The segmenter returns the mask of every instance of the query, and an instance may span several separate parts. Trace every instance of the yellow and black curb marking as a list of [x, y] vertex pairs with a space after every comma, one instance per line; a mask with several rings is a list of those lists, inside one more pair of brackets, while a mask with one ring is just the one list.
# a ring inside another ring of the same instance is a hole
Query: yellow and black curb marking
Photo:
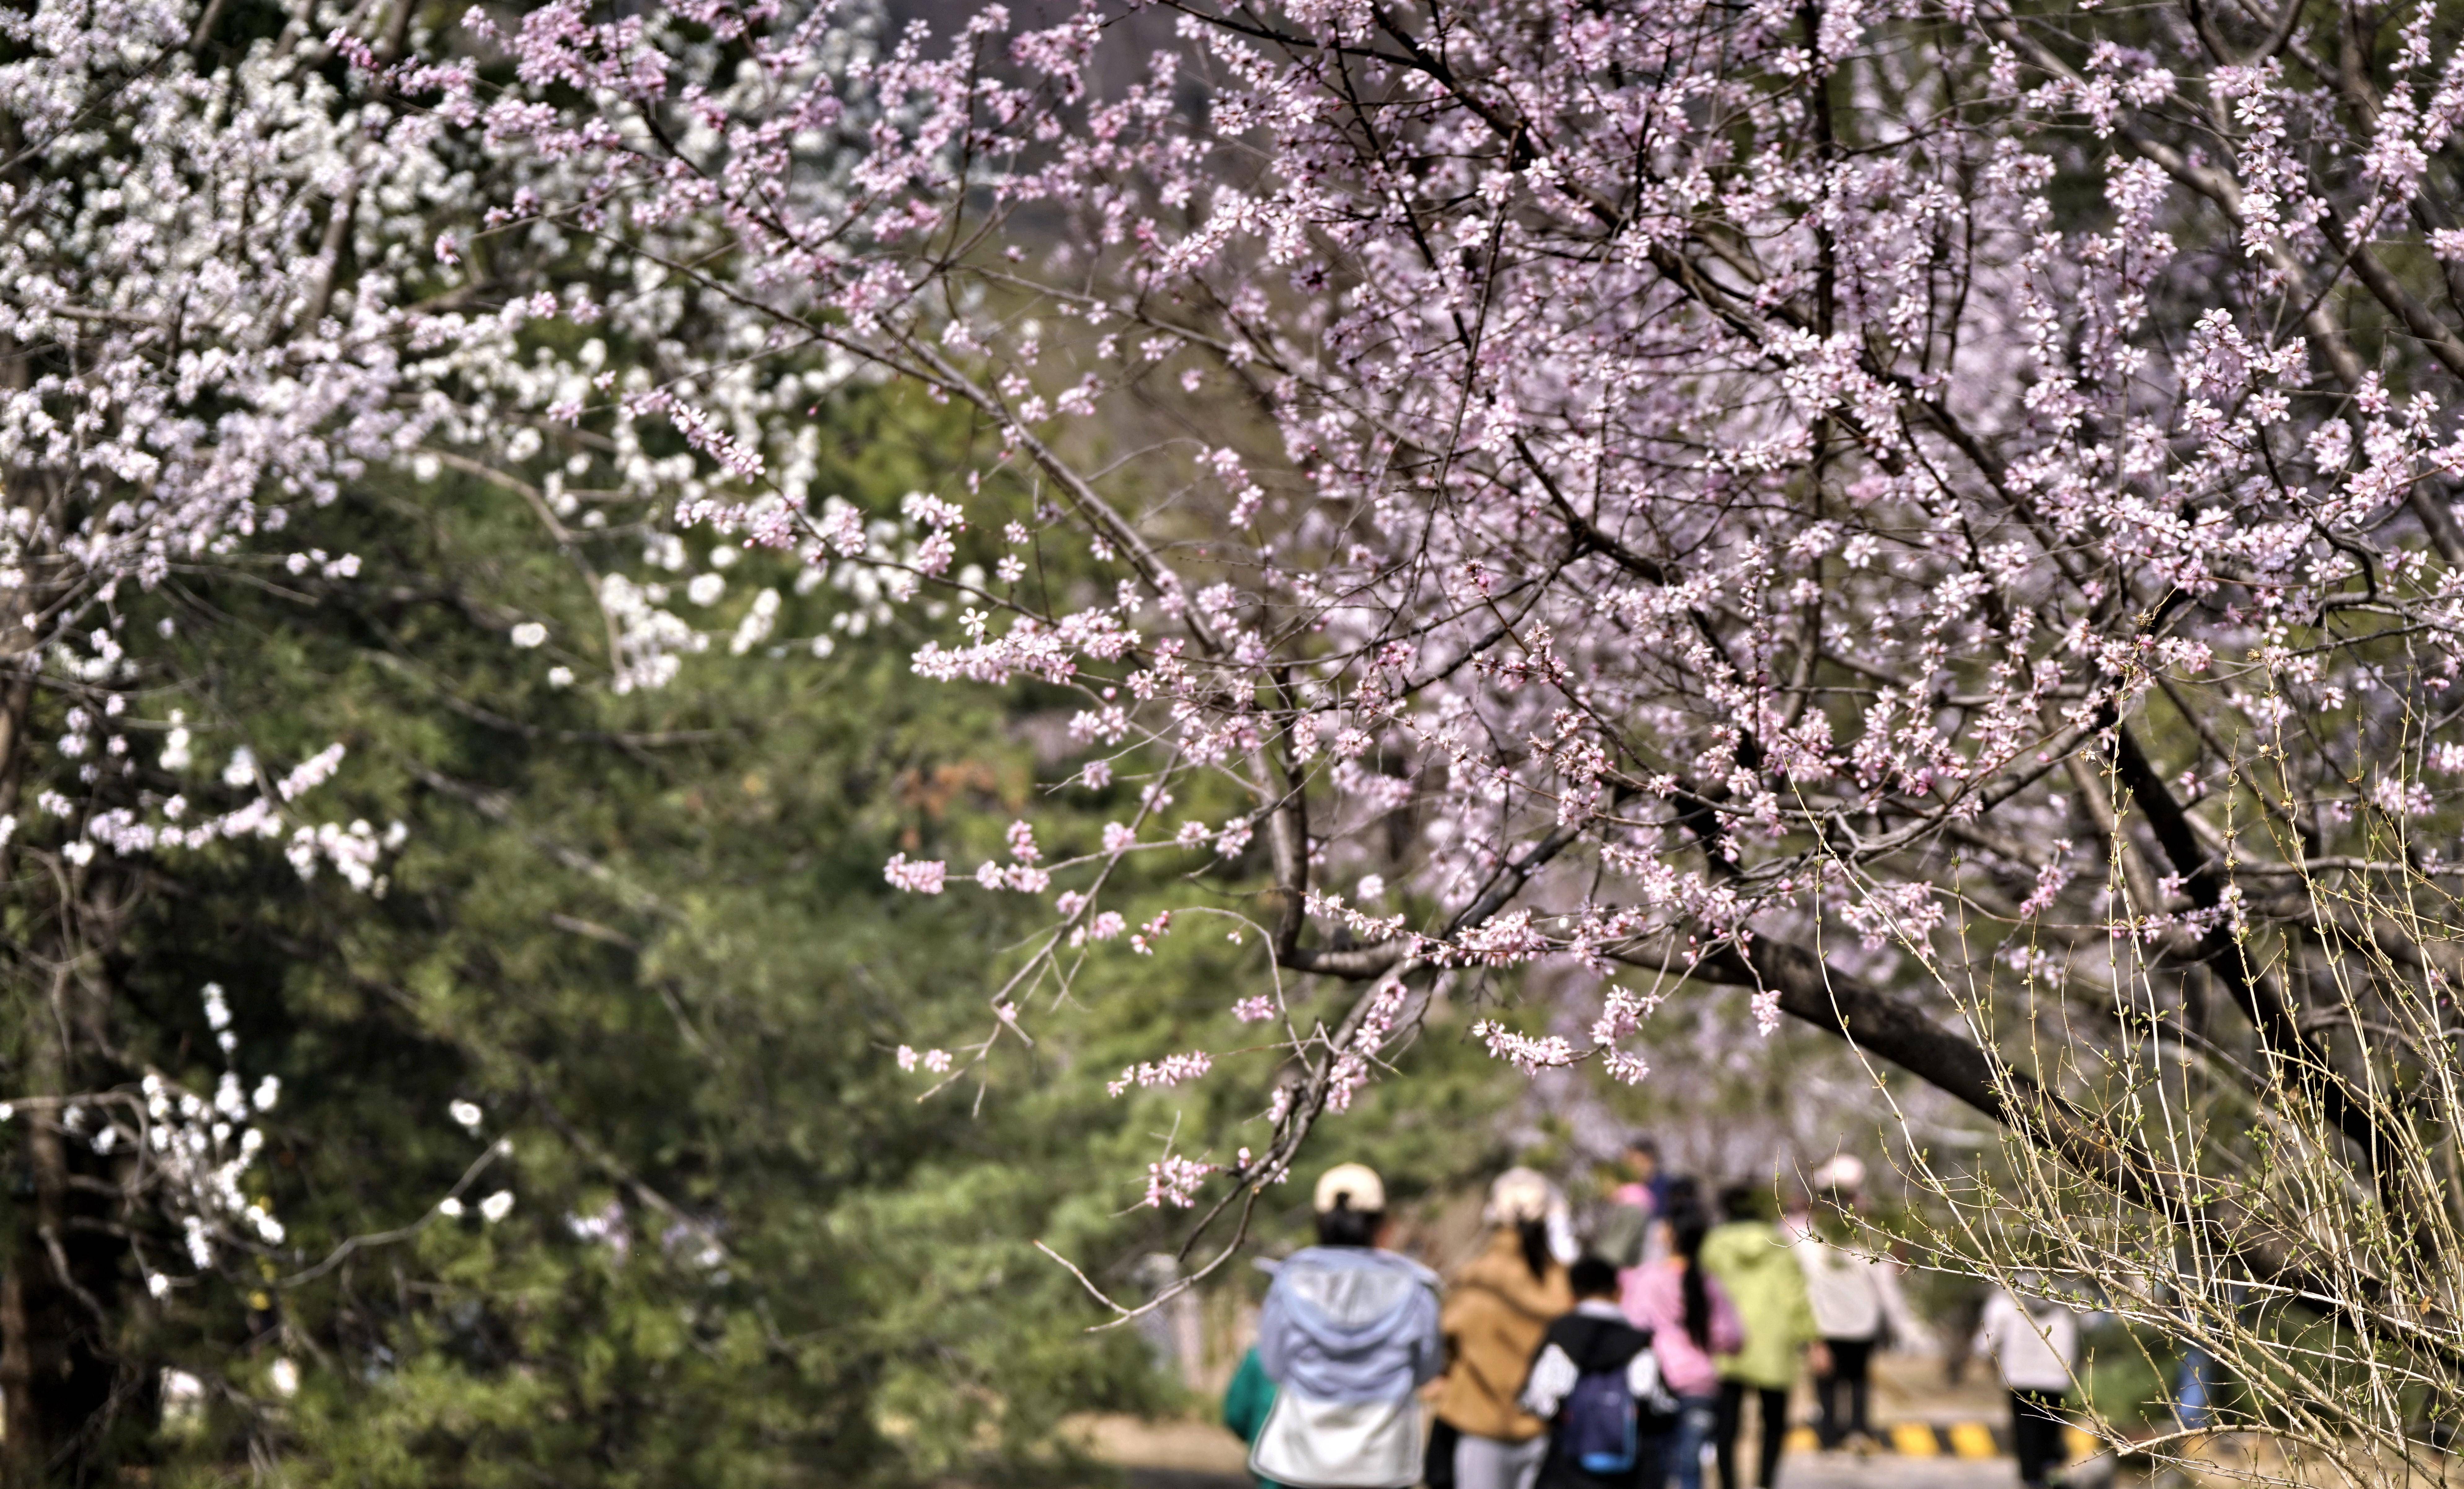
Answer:
[[[1909, 1458], [1952, 1457], [1966, 1459], [1988, 1459], [2009, 1455], [2008, 1425], [1966, 1421], [1948, 1424], [1897, 1423], [1879, 1429], [1880, 1446], [1885, 1451]], [[2066, 1429], [2066, 1443], [2071, 1458], [2084, 1457], [2099, 1450], [2096, 1438], [2076, 1427]], [[1785, 1444], [1791, 1454], [1818, 1452], [1819, 1446], [1815, 1431], [1801, 1425], [1791, 1430]]]

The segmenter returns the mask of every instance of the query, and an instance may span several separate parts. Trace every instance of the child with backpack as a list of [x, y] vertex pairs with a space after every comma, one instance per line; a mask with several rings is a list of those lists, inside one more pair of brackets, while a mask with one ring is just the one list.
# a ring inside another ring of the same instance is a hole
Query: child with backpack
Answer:
[[1615, 1265], [1595, 1256], [1577, 1259], [1569, 1276], [1574, 1309], [1549, 1324], [1520, 1395], [1521, 1408], [1550, 1424], [1549, 1445], [1533, 1489], [1655, 1489], [1660, 1481], [1659, 1443], [1674, 1416], [1676, 1402], [1661, 1387], [1651, 1333], [1630, 1325], [1617, 1302], [1619, 1277]]

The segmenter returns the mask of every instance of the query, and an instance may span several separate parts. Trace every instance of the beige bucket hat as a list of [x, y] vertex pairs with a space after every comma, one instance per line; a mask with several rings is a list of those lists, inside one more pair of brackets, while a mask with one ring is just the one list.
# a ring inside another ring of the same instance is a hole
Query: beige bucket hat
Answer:
[[1331, 1213], [1340, 1207], [1362, 1213], [1383, 1212], [1386, 1202], [1382, 1180], [1375, 1171], [1359, 1163], [1343, 1163], [1329, 1169], [1318, 1180], [1313, 1194], [1314, 1210], [1321, 1215]]

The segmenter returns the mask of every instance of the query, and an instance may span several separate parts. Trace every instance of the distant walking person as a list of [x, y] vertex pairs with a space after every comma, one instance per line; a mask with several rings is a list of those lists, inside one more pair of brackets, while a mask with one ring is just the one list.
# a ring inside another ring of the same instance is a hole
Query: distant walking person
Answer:
[[1342, 1164], [1323, 1174], [1313, 1192], [1319, 1244], [1297, 1252], [1279, 1268], [1262, 1307], [1257, 1349], [1260, 1366], [1277, 1391], [1252, 1449], [1248, 1466], [1254, 1477], [1294, 1489], [1406, 1489], [1421, 1479], [1425, 1432], [1417, 1389], [1437, 1375], [1442, 1364], [1436, 1275], [1381, 1245], [1386, 1199], [1379, 1175], [1360, 1164]]
[[1639, 1134], [1629, 1141], [1622, 1156], [1623, 1182], [1612, 1185], [1593, 1227], [1591, 1250], [1621, 1269], [1634, 1267], [1646, 1259], [1646, 1249], [1655, 1221], [1665, 1213], [1667, 1177], [1661, 1171], [1659, 1147], [1654, 1139]]
[[1755, 1192], [1747, 1186], [1732, 1186], [1720, 1196], [1727, 1221], [1710, 1231], [1702, 1247], [1702, 1266], [1726, 1289], [1735, 1304], [1747, 1334], [1744, 1348], [1720, 1358], [1715, 1456], [1723, 1489], [1742, 1489], [1734, 1459], [1748, 1399], [1755, 1401], [1760, 1437], [1755, 1485], [1771, 1489], [1788, 1428], [1789, 1398], [1802, 1357], [1811, 1354], [1817, 1368], [1826, 1364], [1802, 1273], [1785, 1229], [1755, 1214]]
[[1744, 1327], [1726, 1289], [1700, 1263], [1709, 1225], [1699, 1210], [1679, 1209], [1669, 1218], [1671, 1252], [1667, 1257], [1625, 1274], [1623, 1303], [1627, 1317], [1638, 1328], [1650, 1328], [1663, 1382], [1678, 1401], [1678, 1419], [1669, 1436], [1664, 1470], [1679, 1489], [1702, 1489], [1704, 1450], [1710, 1442], [1716, 1426], [1718, 1375], [1713, 1356], [1738, 1352], [1747, 1343]]
[[2066, 1457], [2063, 1401], [2071, 1388], [2078, 1353], [2078, 1318], [2071, 1308], [2048, 1299], [2031, 1298], [2024, 1302], [2009, 1290], [1998, 1291], [1986, 1305], [1979, 1333], [1979, 1351], [1993, 1358], [2011, 1396], [2013, 1448], [2022, 1485], [2044, 1486]]
[[1536, 1489], [1656, 1489], [1661, 1478], [1659, 1452], [1677, 1407], [1661, 1384], [1650, 1334], [1632, 1325], [1617, 1303], [1618, 1269], [1600, 1258], [1586, 1256], [1569, 1270], [1574, 1308], [1550, 1325], [1520, 1396], [1522, 1408], [1549, 1422], [1548, 1445]]
[[1528, 1370], [1550, 1324], [1573, 1306], [1566, 1269], [1551, 1253], [1548, 1218], [1554, 1195], [1547, 1180], [1531, 1170], [1517, 1167], [1493, 1183], [1485, 1215], [1491, 1230], [1485, 1250], [1450, 1279], [1441, 1320], [1449, 1358], [1436, 1411], [1442, 1429], [1452, 1429], [1454, 1489], [1532, 1489], [1546, 1450], [1545, 1422], [1517, 1403]]
[[1862, 1166], [1850, 1158], [1826, 1164], [1815, 1176], [1832, 1180], [1819, 1206], [1801, 1209], [1788, 1218], [1792, 1240], [1827, 1360], [1818, 1362], [1815, 1377], [1817, 1411], [1817, 1435], [1824, 1449], [1837, 1448], [1853, 1436], [1871, 1442], [1869, 1364], [1887, 1327], [1912, 1341], [1922, 1333], [1900, 1290], [1896, 1266], [1881, 1259], [1850, 1251], [1837, 1242], [1845, 1237]]
[[2204, 1431], [2214, 1423], [2221, 1382], [2221, 1371], [2217, 1360], [2199, 1346], [2194, 1343], [2186, 1348], [2177, 1368], [2174, 1390], [2174, 1410], [2182, 1427], [2190, 1432]]

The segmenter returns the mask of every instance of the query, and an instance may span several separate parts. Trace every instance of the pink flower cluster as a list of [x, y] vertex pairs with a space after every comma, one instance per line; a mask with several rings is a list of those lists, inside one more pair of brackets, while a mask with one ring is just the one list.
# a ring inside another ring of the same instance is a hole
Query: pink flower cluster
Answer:
[[[708, 523], [757, 499], [856, 626], [905, 616], [922, 677], [1070, 691], [1054, 783], [1137, 784], [1139, 811], [1085, 858], [1045, 858], [1027, 821], [978, 885], [1052, 898], [1053, 921], [1020, 979], [1065, 992], [1080, 948], [1128, 931], [1103, 901], [1131, 850], [1212, 847], [1191, 905], [1265, 886], [1280, 972], [1356, 984], [1341, 1036], [1293, 1042], [1265, 1173], [1373, 1077], [1405, 982], [1490, 975], [1605, 999], [1590, 1051], [1482, 1024], [1492, 1053], [1532, 1072], [1586, 1059], [1641, 1080], [1639, 995], [1598, 988], [1647, 974], [1727, 984], [1765, 1033], [1789, 1006], [1772, 976], [1846, 979], [1920, 1016], [1943, 965], [1991, 967], [2014, 926], [2078, 972], [2124, 918], [2091, 865], [2162, 853], [2170, 891], [2123, 930], [2189, 950], [2283, 907], [2268, 885], [2458, 821], [2453, 687], [2464, 670], [2464, 312], [2432, 301], [2464, 93], [2464, 67], [2421, 33], [2365, 71], [2220, 61], [2199, 28], [1936, 1], [1712, 11], [1668, 0], [1438, 0], [1404, 14], [1309, 2], [1182, 5], [1169, 46], [1087, 3], [1022, 28], [1002, 10], [863, 45], [834, 15], [704, 0], [608, 17], [561, 2], [477, 38], [511, 57], [516, 83], [488, 97], [446, 66], [416, 75], [434, 111], [387, 123], [385, 168], [411, 173], [419, 131], [464, 131], [499, 163], [465, 222], [420, 222], [421, 262], [443, 232], [580, 230], [630, 275], [590, 290], [592, 322], [649, 349], [629, 368], [564, 339], [524, 346], [492, 427], [397, 393], [507, 361], [538, 293], [487, 317], [328, 302], [341, 344], [423, 346], [434, 368], [317, 353], [296, 376], [348, 437], [273, 444], [251, 491], [444, 438], [542, 480], [539, 424], [631, 450], [653, 411], [683, 432], [688, 453], [618, 462], [621, 488]], [[810, 389], [860, 371], [965, 405], [998, 448], [885, 515], [811, 505]], [[653, 574], [606, 577], [628, 682], [652, 687], [696, 642]], [[285, 293], [200, 288], [255, 323], [317, 290], [306, 223], [262, 269]], [[235, 521], [244, 501], [156, 426], [111, 459], [190, 461], [174, 490]], [[1119, 438], [1161, 407], [1199, 436], [1177, 445]], [[1028, 544], [1093, 576], [1063, 586], [1029, 581]], [[888, 882], [940, 893], [945, 865], [899, 855]], [[2090, 785], [2164, 831], [2118, 841]], [[88, 538], [161, 569], [170, 551], [94, 526]], [[2278, 775], [2258, 797], [2211, 787], [2264, 756]], [[1373, 876], [1392, 914], [1347, 906], [1326, 887]], [[181, 406], [232, 408], [263, 370]], [[2346, 310], [2403, 332], [2357, 348]], [[743, 49], [718, 77], [709, 33]], [[2341, 762], [2405, 761], [2382, 781]]]
[[1201, 1050], [1167, 1056], [1161, 1062], [1137, 1064], [1125, 1069], [1119, 1078], [1109, 1084], [1108, 1094], [1116, 1098], [1133, 1088], [1158, 1088], [1174, 1086], [1204, 1077], [1213, 1067], [1213, 1057]]

